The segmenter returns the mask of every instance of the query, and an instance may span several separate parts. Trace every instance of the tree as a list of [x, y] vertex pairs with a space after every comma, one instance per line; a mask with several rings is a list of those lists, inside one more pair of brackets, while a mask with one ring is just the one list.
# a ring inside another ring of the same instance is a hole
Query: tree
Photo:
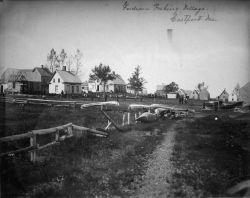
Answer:
[[108, 80], [112, 80], [115, 79], [115, 72], [111, 72], [111, 70], [109, 66], [107, 64], [107, 66], [102, 64], [101, 62], [99, 65], [100, 66], [95, 66], [95, 68], [90, 71], [93, 73], [91, 73], [89, 77], [90, 77], [90, 80], [99, 80], [101, 85], [102, 83], [104, 87], [104, 92], [105, 94], [106, 82], [107, 84]]
[[135, 92], [136, 94], [144, 88], [144, 85], [146, 82], [144, 78], [140, 76], [141, 74], [141, 67], [138, 65], [135, 69], [135, 70], [132, 74], [132, 75], [128, 80], [130, 85], [133, 90], [135, 90]]
[[76, 61], [76, 76], [78, 74], [80, 66], [81, 66], [81, 62], [80, 61], [83, 55], [81, 51], [78, 49], [77, 49], [75, 57]]
[[49, 68], [51, 72], [54, 72], [55, 68], [55, 62], [56, 56], [56, 52], [53, 47], [50, 51], [50, 52], [47, 57], [47, 61], [49, 62]]
[[53, 72], [58, 69], [60, 68], [60, 62], [59, 58], [56, 54], [56, 51], [52, 48], [50, 52], [47, 57], [47, 61], [49, 62], [49, 68], [51, 72]]
[[171, 83], [165, 86], [166, 93], [173, 92], [175, 92], [179, 90], [179, 87], [177, 83], [173, 82], [171, 82]]
[[60, 54], [60, 59], [59, 60], [61, 69], [63, 66], [64, 66], [67, 55], [64, 49], [63, 48]]
[[66, 64], [68, 72], [69, 70], [70, 72], [72, 68], [71, 67], [73, 63], [73, 57], [74, 56], [71, 55], [67, 56], [65, 63], [66, 63]]
[[205, 89], [206, 89], [207, 91], [208, 87], [207, 85], [206, 87], [204, 82], [200, 83], [198, 83], [197, 88], [200, 92], [201, 91]]

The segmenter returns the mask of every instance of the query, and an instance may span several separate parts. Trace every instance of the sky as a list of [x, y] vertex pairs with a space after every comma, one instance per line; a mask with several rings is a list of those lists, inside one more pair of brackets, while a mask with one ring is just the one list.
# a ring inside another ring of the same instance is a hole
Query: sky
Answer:
[[[102, 63], [110, 66], [112, 70], [121, 75], [126, 82], [133, 72], [135, 67], [140, 65], [142, 69], [141, 75], [148, 81], [145, 85], [149, 93], [156, 91], [156, 85], [176, 82], [181, 89], [194, 90], [198, 83], [203, 82], [207, 85], [212, 97], [218, 96], [225, 88], [230, 93], [238, 82], [241, 87], [250, 80], [249, 49], [249, 14], [249, 1], [232, 1], [180, 0], [175, 1], [165, 0], [134, 0], [126, 0], [62, 1], [58, 0], [52, 1], [20, 1], [0, 1], [0, 74], [7, 68], [33, 68], [45, 64], [49, 52], [53, 47], [58, 54], [63, 48], [68, 55], [74, 54], [78, 48], [83, 54], [81, 72], [81, 77], [83, 81], [87, 80], [92, 68]], [[167, 29], [172, 29], [172, 40], [168, 36]]]

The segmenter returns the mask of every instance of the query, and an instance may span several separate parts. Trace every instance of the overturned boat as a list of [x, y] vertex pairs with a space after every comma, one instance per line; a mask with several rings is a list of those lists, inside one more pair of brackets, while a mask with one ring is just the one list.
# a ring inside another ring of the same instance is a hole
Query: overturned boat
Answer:
[[81, 107], [79, 108], [84, 109], [90, 107], [105, 106], [119, 106], [119, 102], [115, 101], [108, 101], [104, 102], [90, 103], [81, 105]]

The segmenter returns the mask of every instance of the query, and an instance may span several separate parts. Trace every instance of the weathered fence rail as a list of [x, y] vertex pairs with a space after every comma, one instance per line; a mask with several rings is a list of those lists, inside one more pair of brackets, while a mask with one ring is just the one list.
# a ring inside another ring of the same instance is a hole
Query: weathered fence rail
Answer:
[[55, 100], [38, 99], [28, 98], [18, 98], [12, 97], [6, 96], [8, 97], [0, 97], [0, 102], [4, 102], [18, 104], [26, 105], [28, 104], [41, 105], [50, 106], [67, 107], [76, 107], [76, 105], [80, 105], [84, 104], [84, 102], [78, 101], [73, 101]]
[[[29, 138], [30, 140], [30, 145], [27, 147], [2, 153], [0, 154], [0, 158], [1, 157], [12, 154], [28, 151], [30, 152], [30, 160], [34, 162], [35, 160], [36, 162], [37, 155], [36, 151], [49, 147], [56, 145], [68, 138], [70, 138], [74, 136], [81, 136], [82, 134], [87, 132], [96, 136], [107, 137], [109, 133], [89, 128], [75, 125], [71, 123], [68, 123], [68, 124], [51, 128], [45, 129], [32, 130], [32, 131], [22, 134], [14, 135], [0, 138], [0, 143], [6, 142], [10, 142]], [[39, 145], [37, 141], [37, 136], [45, 135], [48, 134], [55, 134], [54, 139], [53, 141], [43, 145]], [[60, 131], [63, 131], [63, 134], [60, 133]]]

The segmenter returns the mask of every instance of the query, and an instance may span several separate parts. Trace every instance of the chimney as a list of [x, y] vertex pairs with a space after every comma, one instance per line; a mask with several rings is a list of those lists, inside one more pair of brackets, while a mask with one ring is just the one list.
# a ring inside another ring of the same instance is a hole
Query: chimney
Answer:
[[66, 66], [63, 66], [62, 69], [62, 71], [66, 71]]
[[43, 64], [42, 66], [41, 64], [41, 68], [44, 68]]
[[167, 29], [168, 40], [171, 42], [172, 42], [172, 39], [173, 29]]

